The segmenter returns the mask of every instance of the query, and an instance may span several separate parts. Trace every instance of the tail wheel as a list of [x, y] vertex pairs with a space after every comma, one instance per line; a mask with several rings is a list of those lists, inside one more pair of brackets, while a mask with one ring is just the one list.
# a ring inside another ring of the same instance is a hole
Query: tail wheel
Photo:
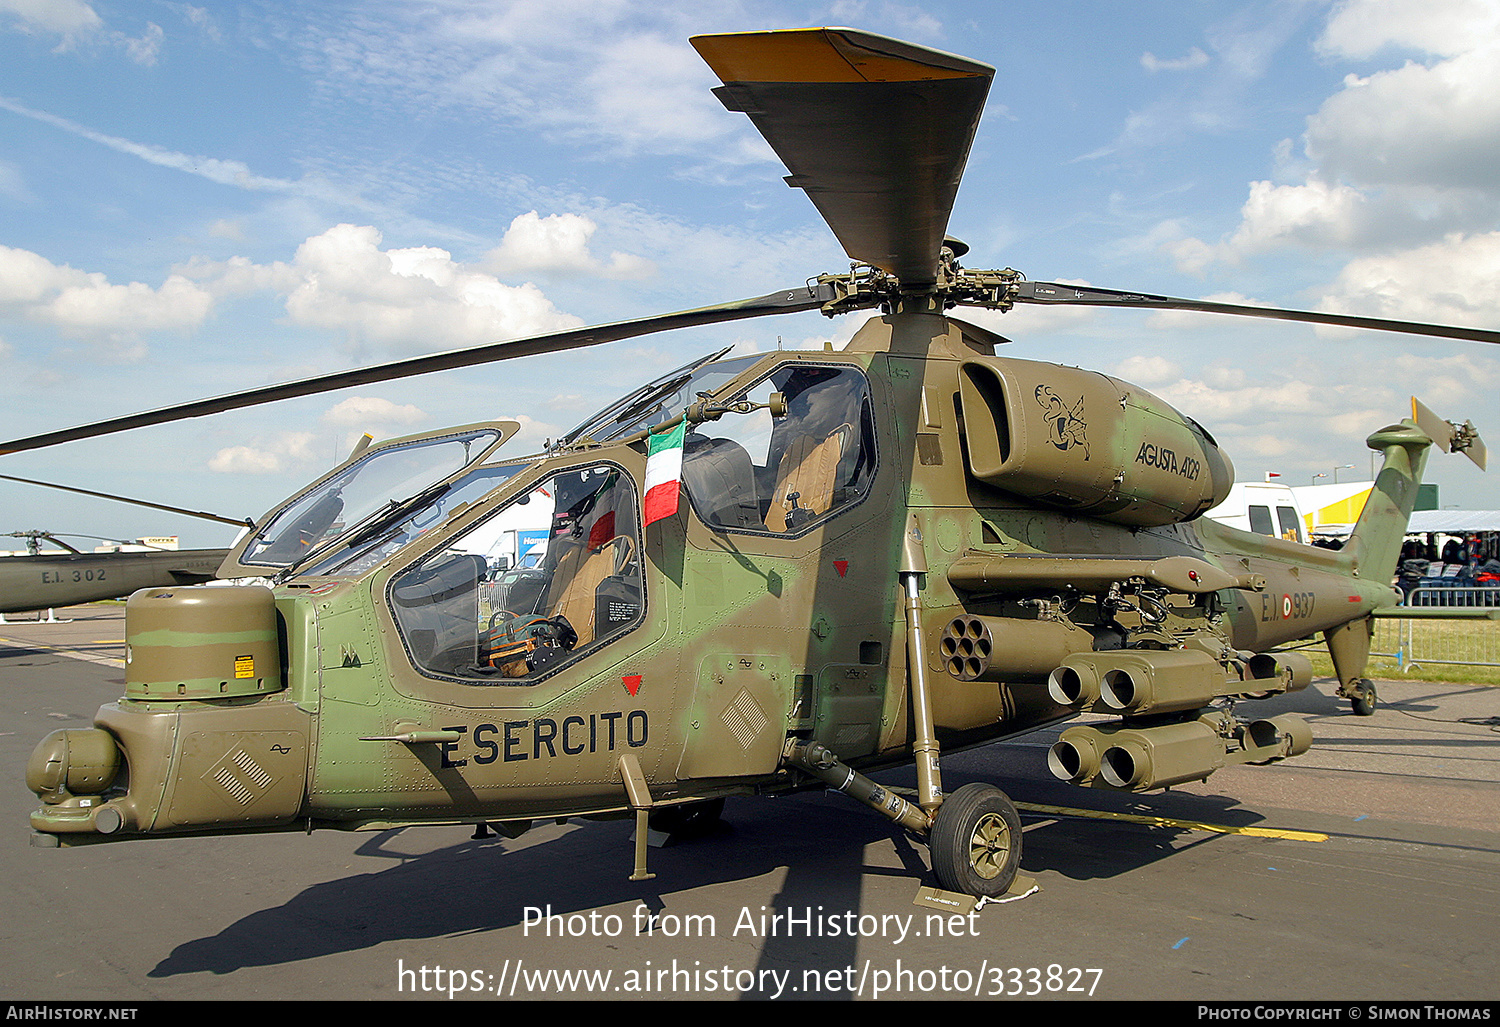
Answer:
[[929, 847], [934, 873], [943, 889], [976, 896], [996, 898], [1009, 889], [1019, 868], [1022, 834], [1017, 811], [1004, 792], [991, 784], [973, 783], [962, 787], [947, 797], [939, 808], [929, 834]]
[[1375, 684], [1369, 679], [1362, 678], [1355, 682], [1352, 687], [1351, 707], [1354, 714], [1361, 716], [1369, 716], [1373, 714], [1376, 708], [1378, 700]]

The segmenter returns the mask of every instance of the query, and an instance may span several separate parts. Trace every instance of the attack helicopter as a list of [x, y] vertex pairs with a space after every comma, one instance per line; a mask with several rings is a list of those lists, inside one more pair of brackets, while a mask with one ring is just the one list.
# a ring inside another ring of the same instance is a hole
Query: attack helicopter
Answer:
[[[55, 533], [34, 530], [10, 534], [27, 540], [28, 555], [0, 559], [0, 615], [57, 608], [84, 603], [125, 597], [137, 590], [150, 587], [195, 584], [213, 580], [229, 549], [168, 550], [154, 549], [84, 553]], [[1, 474], [0, 480], [51, 488], [231, 525], [244, 529], [254, 525], [250, 520], [237, 521], [220, 515], [80, 488]], [[65, 552], [43, 553], [39, 547], [41, 539], [51, 541]]]
[[[259, 576], [269, 585], [147, 589], [130, 596], [125, 694], [84, 730], [57, 731], [35, 749], [26, 778], [44, 805], [30, 817], [37, 844], [68, 845], [158, 835], [483, 823], [513, 836], [548, 818], [635, 818], [634, 880], [647, 878], [647, 828], [716, 816], [724, 797], [835, 787], [927, 842], [937, 882], [947, 891], [993, 898], [1013, 886], [1023, 841], [1014, 803], [994, 784], [943, 790], [940, 755], [1096, 712], [1116, 719], [1068, 727], [1047, 756], [1053, 773], [1082, 787], [1138, 791], [1204, 778], [1225, 765], [1270, 763], [1305, 752], [1312, 735], [1296, 716], [1242, 717], [1240, 704], [1307, 686], [1307, 658], [1277, 648], [1321, 632], [1355, 712], [1372, 712], [1376, 693], [1365, 677], [1373, 613], [1397, 602], [1389, 581], [1430, 448], [1484, 455], [1476, 433], [1413, 405], [1413, 416], [1369, 436], [1385, 463], [1348, 545], [1338, 553], [1231, 529], [1200, 516], [1228, 494], [1233, 466], [1207, 429], [1141, 388], [1093, 371], [995, 354], [1005, 339], [947, 313], [961, 303], [1005, 311], [1020, 302], [1198, 310], [1498, 342], [1492, 331], [1223, 304], [1030, 281], [1014, 270], [969, 271], [946, 224], [994, 69], [975, 61], [848, 28], [699, 36], [691, 41], [722, 81], [718, 98], [755, 123], [856, 264], [756, 299], [382, 364], [0, 443], [15, 451], [370, 382], [774, 313], [875, 311], [842, 351], [707, 355], [634, 391], [536, 454], [503, 453], [519, 422], [503, 419], [390, 440], [361, 450], [262, 517], [220, 568], [221, 577]], [[493, 556], [508, 531], [539, 516], [548, 534], [538, 565], [495, 577]], [[874, 783], [871, 771], [911, 762], [917, 774], [911, 797]]]

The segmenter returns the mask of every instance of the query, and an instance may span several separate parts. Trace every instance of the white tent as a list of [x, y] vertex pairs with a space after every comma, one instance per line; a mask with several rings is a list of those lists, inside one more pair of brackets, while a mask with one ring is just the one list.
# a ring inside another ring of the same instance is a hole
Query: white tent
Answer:
[[1500, 531], [1500, 510], [1432, 510], [1414, 512], [1407, 528], [1407, 534], [1445, 533], [1457, 535], [1481, 532]]

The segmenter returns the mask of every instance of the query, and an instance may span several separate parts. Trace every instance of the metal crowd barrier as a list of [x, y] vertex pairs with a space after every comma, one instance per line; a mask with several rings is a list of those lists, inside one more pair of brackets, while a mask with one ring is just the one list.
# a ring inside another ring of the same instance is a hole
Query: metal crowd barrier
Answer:
[[[1412, 616], [1395, 615], [1376, 619], [1371, 654], [1394, 659], [1404, 671], [1421, 664], [1450, 664], [1480, 666], [1500, 666], [1500, 620], [1483, 618], [1487, 608], [1500, 617], [1500, 587], [1423, 587], [1412, 590], [1398, 610], [1411, 609]], [[1441, 613], [1450, 609], [1458, 616], [1454, 619], [1444, 618]]]
[[1500, 606], [1500, 587], [1445, 587], [1422, 586], [1414, 589], [1408, 594], [1403, 605], [1411, 607], [1493, 607]]

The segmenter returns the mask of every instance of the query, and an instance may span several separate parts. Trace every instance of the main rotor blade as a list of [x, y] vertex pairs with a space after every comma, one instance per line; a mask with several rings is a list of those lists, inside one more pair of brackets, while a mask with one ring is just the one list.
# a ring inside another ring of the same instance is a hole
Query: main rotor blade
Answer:
[[892, 39], [841, 27], [697, 36], [689, 40], [725, 84], [714, 92], [729, 110], [746, 113], [791, 172], [787, 184], [804, 189], [850, 257], [896, 275], [907, 289], [932, 285], [951, 209], [995, 69], [988, 65]]
[[703, 308], [501, 342], [411, 358], [241, 391], [219, 397], [189, 402], [0, 443], [0, 454], [37, 449], [137, 428], [352, 387], [520, 357], [576, 349], [676, 329], [769, 315], [814, 310], [834, 297], [831, 285], [801, 285], [777, 293]]
[[1080, 305], [1210, 312], [1378, 330], [1500, 344], [1500, 331], [1321, 312], [1223, 303], [1044, 282], [1021, 282], [1014, 297], [1015, 301], [1048, 305]]
[[242, 527], [255, 527], [252, 519], [238, 520], [203, 511], [194, 511], [183, 508], [48, 482], [0, 474], [0, 480], [10, 481], [40, 486], [149, 508]]

